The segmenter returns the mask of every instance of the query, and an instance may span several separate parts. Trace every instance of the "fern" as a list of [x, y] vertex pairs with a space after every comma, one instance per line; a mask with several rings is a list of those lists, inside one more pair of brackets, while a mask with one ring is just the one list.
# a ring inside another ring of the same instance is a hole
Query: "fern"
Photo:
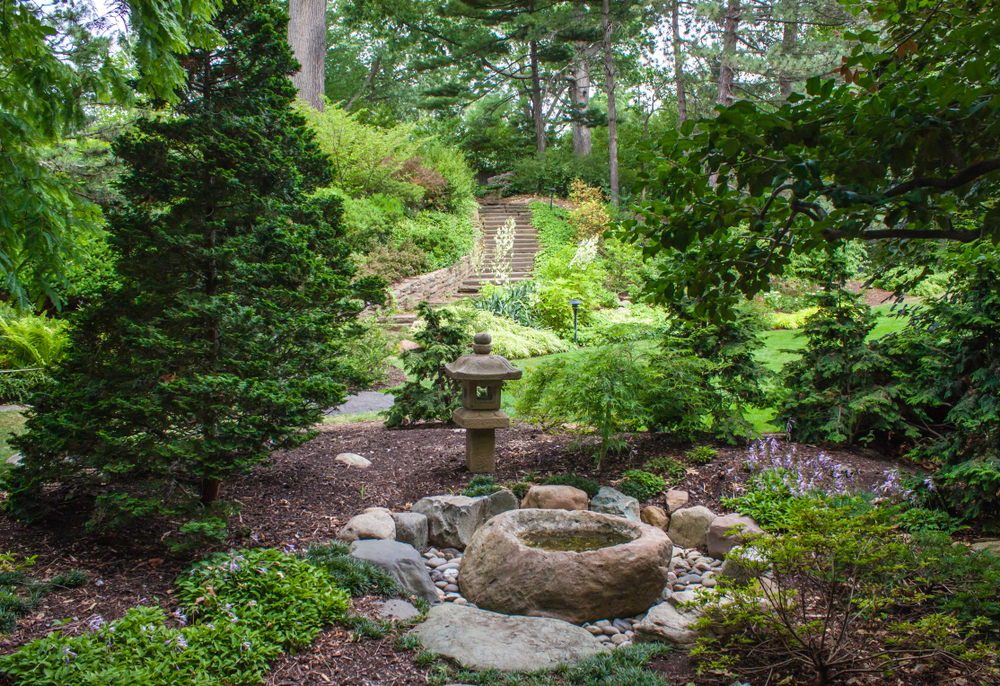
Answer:
[[19, 319], [6, 321], [0, 318], [0, 361], [6, 369], [18, 369], [46, 367], [59, 361], [65, 354], [69, 343], [66, 322], [49, 319], [43, 316], [27, 315]]

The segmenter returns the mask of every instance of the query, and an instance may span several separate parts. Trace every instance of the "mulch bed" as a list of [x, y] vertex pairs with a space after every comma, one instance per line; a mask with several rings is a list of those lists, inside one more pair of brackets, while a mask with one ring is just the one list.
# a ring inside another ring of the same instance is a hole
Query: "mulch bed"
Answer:
[[[252, 473], [224, 484], [222, 497], [240, 507], [232, 522], [235, 533], [223, 548], [255, 545], [307, 547], [311, 543], [329, 541], [352, 515], [375, 505], [403, 511], [422, 496], [461, 492], [472, 476], [464, 467], [464, 433], [449, 426], [387, 431], [379, 421], [321, 427], [321, 435], [295, 450], [273, 454], [270, 464], [258, 466]], [[80, 631], [88, 618], [97, 613], [110, 622], [141, 602], [172, 609], [173, 579], [191, 562], [191, 558], [171, 554], [161, 541], [174, 527], [144, 529], [113, 537], [94, 534], [82, 527], [89, 514], [69, 508], [41, 524], [28, 526], [0, 516], [0, 550], [37, 558], [34, 575], [45, 579], [72, 568], [84, 571], [91, 581], [83, 588], [59, 591], [45, 598], [36, 612], [20, 620], [14, 634], [0, 638], [0, 654], [11, 652], [27, 642], [52, 632], [54, 620], [74, 620], [60, 631]], [[336, 627], [322, 635], [309, 651], [278, 661], [267, 684], [348, 684], [390, 686], [426, 683], [427, 672], [413, 665], [411, 653], [395, 651], [392, 638], [353, 644], [344, 630]], [[547, 434], [532, 426], [498, 431], [497, 480], [514, 482], [533, 472], [540, 476], [571, 472], [611, 485], [625, 472], [661, 455], [679, 458], [691, 446], [677, 446], [666, 435], [644, 434], [635, 437], [632, 452], [608, 459], [602, 472], [596, 469], [589, 450], [571, 450], [572, 436]], [[705, 466], [690, 469], [679, 487], [690, 491], [690, 505], [701, 504], [722, 512], [719, 500], [740, 476], [746, 449], [720, 446], [717, 458]], [[826, 451], [832, 458], [854, 469], [860, 482], [877, 482], [892, 465], [871, 452]], [[657, 661], [658, 669], [681, 685], [692, 679], [686, 659], [672, 658]], [[333, 458], [343, 452], [359, 453], [373, 462], [368, 470], [348, 467]], [[798, 445], [799, 454], [819, 450], [813, 446]], [[661, 496], [649, 504], [663, 504]]]

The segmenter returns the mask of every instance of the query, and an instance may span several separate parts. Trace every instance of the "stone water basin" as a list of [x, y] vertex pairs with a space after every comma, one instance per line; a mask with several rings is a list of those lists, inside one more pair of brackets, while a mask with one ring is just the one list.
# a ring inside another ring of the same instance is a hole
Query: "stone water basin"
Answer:
[[571, 511], [552, 509], [522, 509], [505, 512], [492, 518], [475, 533], [462, 559], [458, 583], [463, 596], [483, 609], [506, 614], [556, 618], [579, 624], [607, 618], [634, 616], [648, 609], [663, 591], [669, 570], [673, 546], [666, 534], [660, 529], [622, 518], [589, 511]]

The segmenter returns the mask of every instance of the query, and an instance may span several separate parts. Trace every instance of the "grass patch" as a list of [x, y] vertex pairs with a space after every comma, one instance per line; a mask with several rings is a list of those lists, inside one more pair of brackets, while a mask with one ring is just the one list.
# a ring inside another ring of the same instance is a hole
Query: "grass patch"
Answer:
[[14, 436], [21, 434], [24, 430], [25, 419], [22, 413], [17, 411], [7, 411], [5, 412], [0, 412], [0, 470], [5, 469], [7, 459], [11, 457], [16, 451], [9, 444], [9, 439]]

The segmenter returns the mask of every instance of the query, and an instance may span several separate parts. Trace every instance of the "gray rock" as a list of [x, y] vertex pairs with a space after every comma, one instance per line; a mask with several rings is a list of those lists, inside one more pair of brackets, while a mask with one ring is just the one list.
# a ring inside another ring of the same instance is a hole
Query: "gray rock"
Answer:
[[974, 543], [969, 547], [974, 551], [983, 551], [991, 553], [1000, 558], [1000, 540], [983, 540]]
[[696, 548], [704, 550], [707, 544], [707, 537], [709, 528], [712, 522], [716, 517], [712, 511], [702, 505], [689, 508], [683, 508], [676, 511], [671, 516], [668, 534], [675, 545], [679, 545], [685, 548]]
[[635, 642], [663, 642], [680, 645], [689, 645], [694, 644], [696, 640], [702, 634], [692, 626], [699, 618], [700, 614], [696, 611], [689, 612], [679, 610], [669, 603], [665, 603], [655, 606], [648, 611], [646, 618], [635, 627]]
[[622, 619], [615, 619], [612, 625], [619, 629], [623, 633], [628, 631], [631, 629], [631, 625], [626, 621]]
[[641, 522], [639, 504], [638, 500], [610, 487], [602, 487], [590, 502], [590, 511], [627, 518], [637, 522]]
[[676, 511], [686, 505], [689, 499], [688, 491], [671, 489], [666, 492], [665, 499], [666, 508], [668, 515], [672, 515]]
[[351, 546], [350, 553], [352, 557], [367, 561], [383, 569], [396, 579], [404, 590], [431, 603], [439, 602], [438, 592], [419, 553], [411, 546], [400, 542], [389, 540], [357, 540]]
[[729, 555], [719, 569], [718, 575], [732, 580], [735, 584], [744, 585], [750, 583], [758, 576], [760, 564], [762, 558], [759, 552], [753, 547], [734, 546], [730, 551]]
[[516, 496], [508, 490], [502, 490], [490, 495], [473, 498], [462, 496], [433, 496], [423, 498], [412, 506], [412, 512], [424, 515], [428, 521], [428, 540], [432, 545], [463, 550], [467, 546], [476, 530], [492, 517], [505, 511], [517, 509], [518, 503]]
[[359, 540], [370, 539], [393, 540], [395, 536], [395, 524], [391, 516], [382, 512], [374, 511], [352, 517], [338, 534], [338, 540], [349, 543]]
[[347, 465], [362, 468], [368, 468], [372, 463], [367, 459], [359, 455], [352, 453], [343, 453], [336, 456], [335, 460], [343, 463]]
[[393, 599], [375, 604], [375, 611], [381, 618], [397, 621], [406, 621], [420, 615], [420, 611], [413, 605], [406, 601], [397, 599]]
[[[714, 558], [724, 558], [734, 546], [746, 543], [756, 536], [761, 535], [763, 531], [752, 518], [733, 514], [717, 517], [712, 521], [707, 534], [707, 552]], [[706, 560], [698, 564], [708, 564], [712, 560]]]
[[410, 545], [419, 551], [425, 550], [428, 543], [428, 520], [423, 514], [412, 513], [395, 513], [391, 515], [395, 523], [396, 531], [395, 540]]
[[6, 464], [17, 466], [21, 464], [21, 453], [14, 453], [6, 460]]
[[458, 605], [440, 605], [431, 609], [425, 621], [413, 629], [424, 648], [456, 661], [468, 668], [477, 670], [496, 669], [502, 671], [531, 671], [554, 668], [560, 665], [575, 663], [606, 651], [606, 647], [586, 629], [560, 620], [546, 618], [503, 615]]

